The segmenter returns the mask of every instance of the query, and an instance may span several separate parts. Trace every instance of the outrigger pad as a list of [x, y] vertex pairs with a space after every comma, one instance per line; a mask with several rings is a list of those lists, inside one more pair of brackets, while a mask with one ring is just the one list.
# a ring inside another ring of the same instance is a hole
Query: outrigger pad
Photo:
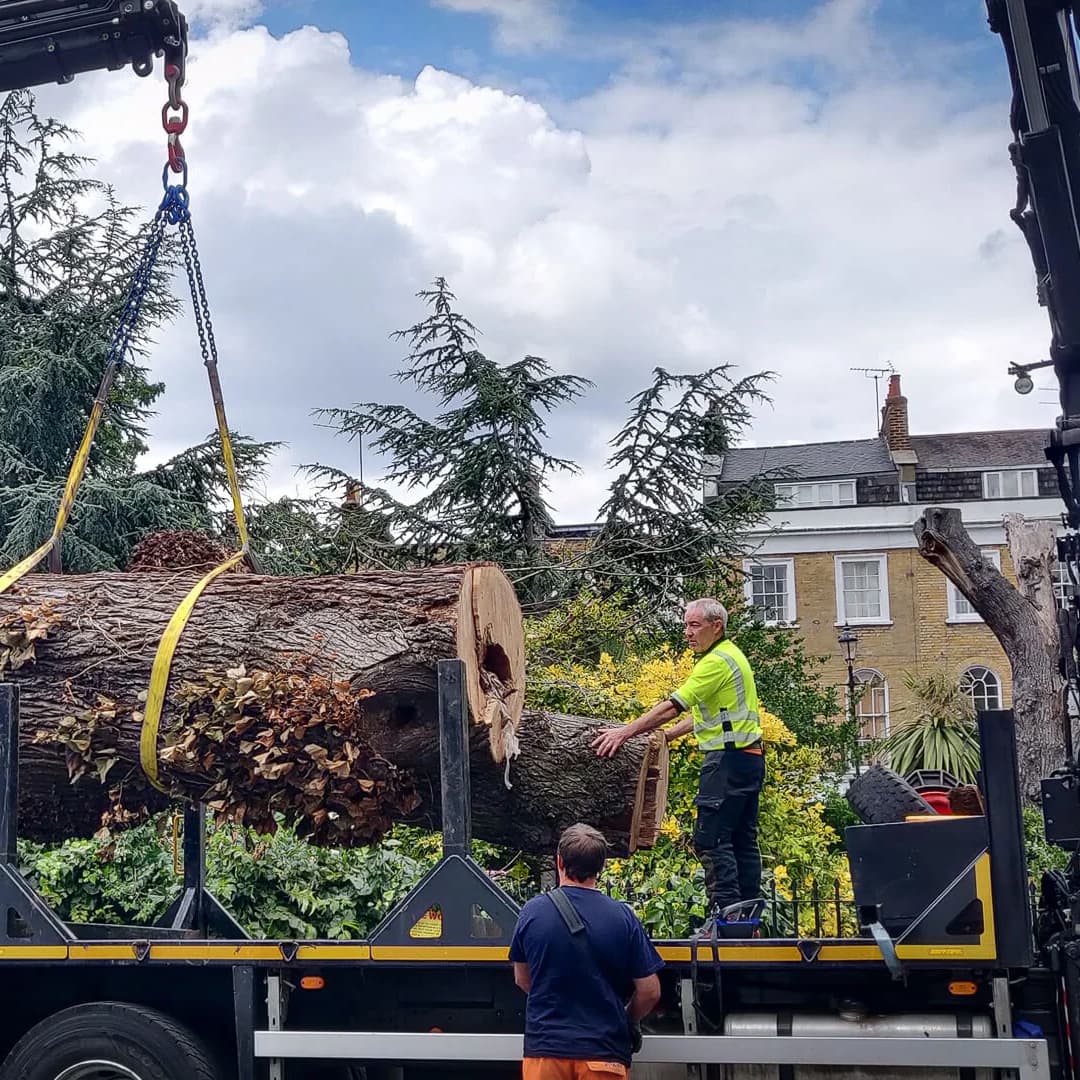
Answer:
[[495, 945], [509, 946], [520, 909], [509, 896], [494, 883], [479, 865], [458, 855], [451, 855], [443, 858], [378, 925], [370, 937], [370, 946], [429, 946], [433, 947]]

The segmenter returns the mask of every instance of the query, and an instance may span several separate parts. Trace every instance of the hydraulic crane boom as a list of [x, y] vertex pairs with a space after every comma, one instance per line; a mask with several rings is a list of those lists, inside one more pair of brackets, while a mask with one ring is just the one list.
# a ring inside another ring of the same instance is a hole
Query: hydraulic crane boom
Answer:
[[1010, 371], [1023, 377], [1034, 367], [1053, 365], [1059, 382], [1062, 413], [1046, 452], [1056, 469], [1070, 527], [1080, 528], [1080, 264], [1080, 86], [1074, 30], [1074, 0], [986, 0], [990, 27], [1003, 41], [1013, 87], [1010, 117], [1014, 140], [1009, 149], [1017, 174], [1017, 201], [1010, 215], [1026, 237], [1035, 268], [1039, 303], [1047, 308], [1051, 327], [1049, 360], [1028, 364], [1013, 364]]
[[0, 92], [52, 83], [68, 83], [78, 74], [101, 69], [117, 70], [130, 64], [137, 75], [145, 77], [153, 71], [153, 57], [162, 55], [166, 63], [182, 69], [187, 49], [187, 23], [174, 0], [0, 0]]

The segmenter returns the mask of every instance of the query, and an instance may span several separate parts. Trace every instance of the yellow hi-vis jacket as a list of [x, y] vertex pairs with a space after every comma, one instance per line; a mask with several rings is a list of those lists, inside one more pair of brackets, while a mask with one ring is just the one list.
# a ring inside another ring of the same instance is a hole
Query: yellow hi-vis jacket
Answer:
[[687, 680], [671, 696], [672, 702], [683, 711], [689, 711], [693, 714], [695, 736], [701, 749], [707, 751], [745, 748], [761, 740], [763, 734], [761, 725], [755, 680], [747, 659], [738, 647], [725, 637], [700, 656]]

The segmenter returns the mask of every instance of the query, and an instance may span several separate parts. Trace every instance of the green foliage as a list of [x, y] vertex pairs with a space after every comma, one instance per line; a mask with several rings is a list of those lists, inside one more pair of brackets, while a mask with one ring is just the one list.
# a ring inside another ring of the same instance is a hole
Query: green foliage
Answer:
[[295, 576], [350, 572], [367, 567], [395, 567], [407, 562], [390, 533], [387, 515], [372, 508], [370, 496], [366, 506], [317, 495], [307, 499], [285, 497], [253, 506], [248, 513], [247, 522], [253, 548], [269, 573]]
[[1051, 844], [1045, 839], [1043, 816], [1039, 807], [1032, 805], [1025, 805], [1022, 810], [1024, 839], [1029, 880], [1037, 885], [1041, 882], [1043, 874], [1051, 870], [1064, 870], [1069, 862], [1069, 853], [1061, 848]]
[[317, 847], [297, 838], [291, 830], [281, 829], [271, 838], [256, 838], [250, 831], [235, 827], [223, 827], [213, 830], [208, 851], [208, 886], [252, 937], [357, 938], [366, 934], [426, 871], [431, 863], [403, 852], [401, 842], [391, 838], [378, 847], [347, 850]]
[[587, 587], [542, 615], [526, 619], [524, 625], [528, 663], [534, 669], [557, 664], [596, 664], [604, 653], [620, 659], [631, 653], [646, 654], [672, 635], [657, 621], [655, 608], [641, 604], [633, 605], [622, 593], [603, 598], [594, 590]]
[[681, 834], [674, 838], [662, 837], [652, 851], [639, 853], [626, 860], [610, 860], [606, 866], [599, 884], [611, 896], [629, 903], [642, 922], [650, 936], [658, 938], [687, 936], [694, 925], [700, 925], [706, 915], [703, 871], [685, 836]]
[[902, 714], [893, 732], [880, 743], [880, 748], [888, 757], [892, 768], [904, 776], [918, 769], [945, 770], [963, 783], [973, 783], [979, 770], [980, 754], [973, 703], [958, 682], [942, 671], [922, 676], [906, 673], [903, 681], [912, 696], [912, 705], [908, 706], [907, 715]]
[[[317, 501], [266, 517], [268, 546], [308, 552], [301, 565], [331, 566], [424, 564], [465, 559], [490, 559], [500, 563], [511, 577], [528, 613], [541, 614], [583, 592], [623, 597], [633, 610], [670, 613], [686, 582], [698, 578], [735, 583], [730, 557], [742, 551], [742, 536], [772, 505], [772, 484], [758, 481], [739, 486], [704, 506], [701, 500], [701, 462], [725, 451], [751, 423], [750, 404], [763, 400], [768, 373], [736, 378], [730, 365], [719, 365], [699, 373], [675, 374], [656, 368], [651, 385], [630, 399], [631, 415], [613, 441], [608, 466], [615, 476], [601, 511], [599, 532], [581, 547], [548, 544], [553, 522], [543, 493], [552, 474], [577, 472], [574, 461], [553, 456], [546, 448], [546, 417], [576, 399], [591, 383], [574, 375], [553, 375], [545, 361], [532, 356], [501, 366], [476, 349], [476, 327], [458, 311], [445, 279], [419, 294], [430, 310], [425, 319], [393, 336], [407, 341], [411, 351], [397, 379], [412, 384], [435, 403], [430, 418], [402, 404], [367, 403], [317, 411], [321, 421], [348, 438], [362, 440], [384, 463], [384, 477], [417, 497], [410, 504], [394, 499], [382, 488], [361, 485], [338, 469], [314, 464], [307, 471], [324, 485]], [[371, 531], [356, 534], [340, 517], [341, 497], [351, 489], [376, 524], [380, 542], [372, 543]]]
[[[437, 860], [441, 842], [438, 835], [399, 825], [380, 846], [345, 850], [312, 846], [284, 826], [271, 836], [258, 836], [253, 830], [230, 825], [209, 828], [207, 851], [207, 886], [252, 937], [354, 939], [368, 934]], [[181, 880], [174, 867], [171, 816], [165, 815], [107, 840], [72, 840], [55, 847], [20, 841], [19, 869], [61, 916], [72, 921], [148, 925], [161, 916], [177, 894]], [[494, 846], [475, 842], [472, 857], [495, 874], [503, 888], [522, 899], [538, 890], [529, 866], [520, 860], [509, 861]]]
[[538, 597], [544, 592], [542, 569], [548, 561], [542, 543], [553, 523], [542, 491], [550, 474], [577, 471], [574, 463], [547, 452], [545, 416], [576, 397], [591, 384], [578, 376], [553, 375], [545, 361], [532, 355], [502, 366], [478, 351], [476, 327], [454, 309], [454, 297], [443, 278], [419, 295], [430, 310], [425, 320], [394, 334], [411, 348], [405, 366], [395, 377], [431, 397], [440, 411], [429, 420], [403, 404], [361, 403], [350, 409], [329, 408], [317, 415], [350, 439], [370, 438], [370, 447], [386, 460], [385, 479], [422, 493], [412, 506], [396, 506], [386, 499], [392, 528], [409, 544], [428, 551], [446, 549], [441, 556], [451, 560], [489, 558], [529, 573], [520, 579], [525, 594]]
[[121, 834], [107, 844], [97, 840], [70, 840], [58, 846], [46, 846], [23, 841], [19, 842], [19, 864], [21, 872], [51, 906], [65, 919], [80, 922], [125, 923], [147, 926], [165, 910], [176, 887], [170, 851], [160, 834], [161, 824], [141, 826]]
[[721, 364], [699, 373], [673, 374], [656, 367], [652, 384], [631, 399], [632, 413], [612, 441], [614, 451], [606, 464], [616, 474], [600, 512], [601, 530], [588, 552], [587, 564], [590, 574], [606, 592], [621, 592], [651, 604], [654, 610], [674, 609], [684, 597], [687, 579], [706, 578], [734, 583], [731, 556], [742, 553], [745, 530], [762, 521], [771, 504], [771, 484], [749, 483], [730, 490], [723, 499], [702, 503], [701, 468], [704, 461], [731, 448], [751, 423], [750, 404], [767, 400], [763, 387], [772, 375], [762, 373], [736, 378], [731, 365]]

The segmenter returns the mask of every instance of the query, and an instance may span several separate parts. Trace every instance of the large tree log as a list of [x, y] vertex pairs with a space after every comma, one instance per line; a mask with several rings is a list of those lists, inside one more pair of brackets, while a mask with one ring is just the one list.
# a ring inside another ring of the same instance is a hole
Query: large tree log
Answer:
[[[523, 725], [524, 654], [520, 610], [506, 577], [495, 567], [484, 565], [296, 579], [226, 574], [201, 596], [176, 652], [159, 742], [160, 775], [171, 796], [205, 800], [218, 816], [269, 828], [278, 812], [317, 842], [345, 845], [377, 841], [396, 820], [439, 824], [436, 665], [440, 658], [459, 656], [465, 661], [472, 731], [474, 826], [478, 837], [529, 850], [548, 849], [562, 825], [585, 819], [603, 829], [618, 852], [653, 842], [662, 812], [667, 752], [661, 741], [640, 740], [622, 762], [600, 762], [586, 748], [598, 722], [533, 713]], [[196, 578], [192, 574], [141, 573], [76, 576], [31, 575], [0, 599], [0, 672], [18, 682], [22, 699], [20, 825], [23, 835], [44, 839], [88, 834], [104, 823], [116, 827], [142, 818], [168, 801], [149, 787], [137, 763], [142, 710], [153, 657], [165, 624]]]
[[964, 528], [960, 511], [953, 508], [928, 508], [914, 526], [921, 555], [940, 569], [969, 601], [1001, 644], [1012, 669], [1014, 715], [1021, 787], [1032, 798], [1038, 797], [1039, 781], [1064, 761], [1064, 715], [1063, 684], [1059, 669], [1059, 639], [1050, 569], [1056, 547], [1051, 524], [1026, 522], [1018, 515], [1008, 515], [1005, 520], [1007, 540], [1019, 583], [1019, 591], [986, 559]]

